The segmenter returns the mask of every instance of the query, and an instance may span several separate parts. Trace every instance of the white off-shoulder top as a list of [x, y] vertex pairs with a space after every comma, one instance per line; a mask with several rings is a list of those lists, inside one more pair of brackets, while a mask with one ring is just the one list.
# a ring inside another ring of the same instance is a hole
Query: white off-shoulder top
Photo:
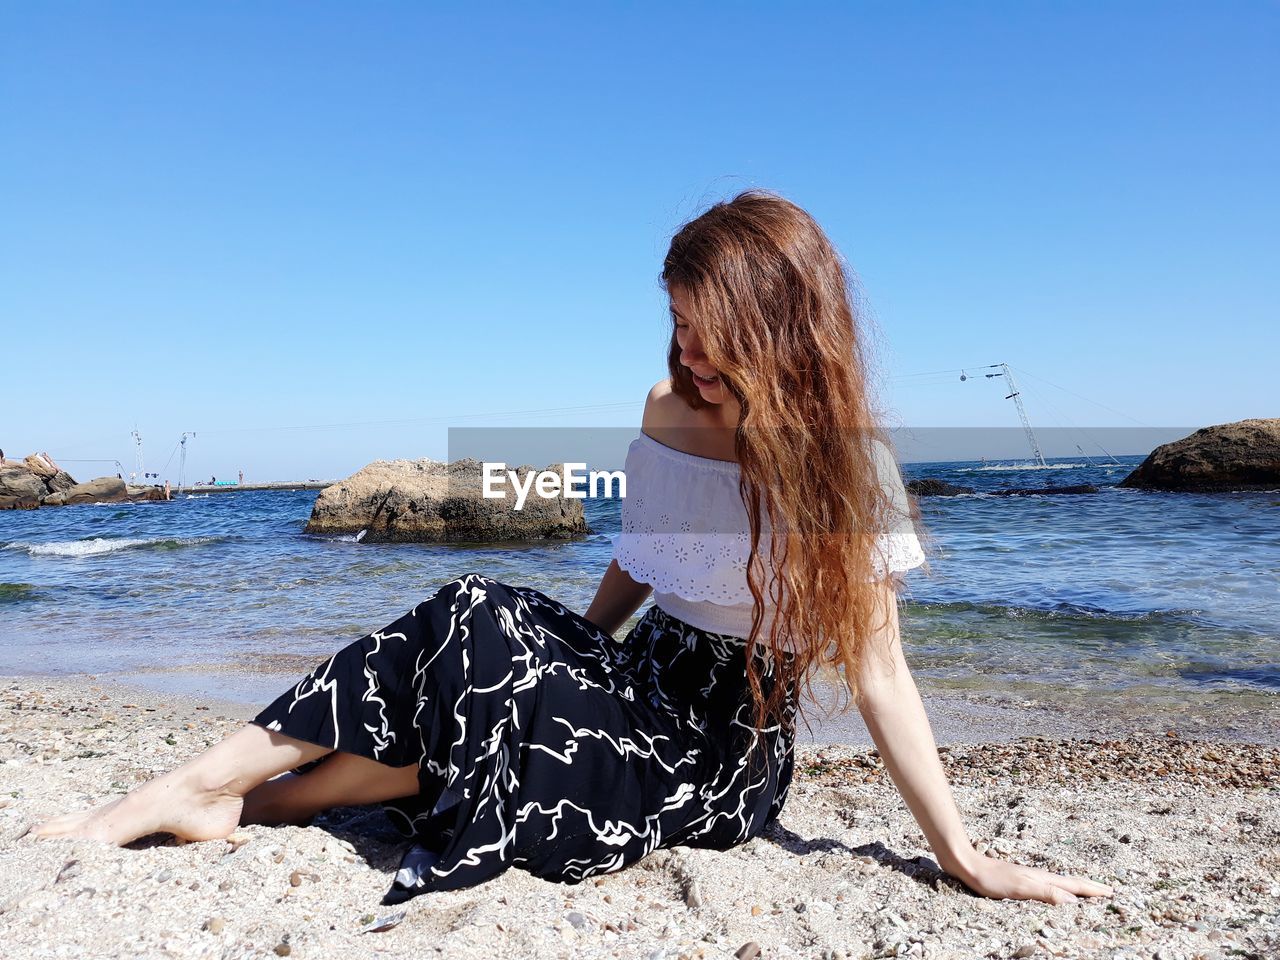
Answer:
[[[746, 581], [750, 551], [749, 517], [739, 491], [739, 465], [735, 462], [706, 458], [674, 449], [642, 433], [630, 445], [625, 463], [626, 493], [621, 509], [622, 528], [614, 543], [614, 559], [634, 580], [652, 585], [654, 602], [670, 615], [709, 632], [744, 637], [750, 634], [753, 601]], [[876, 556], [873, 562], [876, 575], [910, 569], [924, 562], [924, 554], [910, 518], [909, 503], [894, 456], [885, 443], [874, 442], [880, 481], [887, 489], [894, 505], [891, 527], [878, 535], [878, 546], [885, 562]], [[762, 516], [761, 548], [768, 562], [768, 520]], [[766, 608], [762, 630], [768, 631], [771, 612]]]

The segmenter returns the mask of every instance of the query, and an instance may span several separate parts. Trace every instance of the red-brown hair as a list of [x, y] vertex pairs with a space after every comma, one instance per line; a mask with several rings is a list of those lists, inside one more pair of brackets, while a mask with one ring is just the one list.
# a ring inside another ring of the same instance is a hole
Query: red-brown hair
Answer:
[[[891, 503], [879, 479], [872, 442], [882, 438], [869, 398], [867, 365], [854, 292], [841, 257], [815, 220], [796, 204], [767, 191], [752, 188], [713, 206], [681, 227], [672, 239], [660, 276], [665, 287], [685, 290], [707, 358], [742, 408], [735, 436], [742, 497], [750, 519], [751, 555], [747, 573], [755, 608], [747, 650], [760, 641], [784, 675], [765, 690], [752, 656], [747, 657], [747, 674], [755, 703], [757, 726], [783, 719], [790, 691], [812, 693], [811, 678], [824, 664], [841, 672], [855, 702], [859, 696], [857, 679], [878, 614], [885, 615], [873, 574], [878, 533], [889, 529]], [[706, 405], [680, 357], [673, 328], [668, 363], [674, 391], [695, 409]], [[769, 631], [762, 630], [765, 604], [774, 609]], [[762, 532], [768, 532], [768, 569], [761, 548]]]

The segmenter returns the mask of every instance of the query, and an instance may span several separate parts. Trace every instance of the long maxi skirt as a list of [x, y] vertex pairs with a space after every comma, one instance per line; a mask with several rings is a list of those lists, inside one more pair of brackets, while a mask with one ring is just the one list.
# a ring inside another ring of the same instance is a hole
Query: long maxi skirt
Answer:
[[[628, 865], [656, 848], [677, 844], [726, 849], [757, 835], [779, 815], [793, 770], [794, 699], [781, 723], [756, 728], [745, 673], [746, 640], [702, 631], [652, 605], [621, 642], [535, 589], [467, 573], [392, 622], [341, 649], [259, 713], [252, 722], [286, 735], [395, 766], [418, 765], [419, 793], [382, 804], [399, 831], [412, 841], [382, 903], [397, 904], [428, 891], [470, 887], [516, 866], [549, 880], [572, 883]], [[755, 652], [766, 691], [774, 681], [773, 661]], [[327, 755], [295, 769], [302, 774], [327, 760]]]

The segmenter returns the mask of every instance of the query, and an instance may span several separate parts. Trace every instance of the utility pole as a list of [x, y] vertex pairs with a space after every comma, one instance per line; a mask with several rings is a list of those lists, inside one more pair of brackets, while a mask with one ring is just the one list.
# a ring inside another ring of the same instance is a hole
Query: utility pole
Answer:
[[1015, 404], [1034, 457], [1040, 466], [1047, 466], [1021, 399], [1020, 394], [1008, 365], [1004, 363], [991, 365], [992, 368], [999, 368], [1000, 372], [985, 374], [986, 378], [1004, 377], [1010, 393], [1004, 399], [1013, 399]]

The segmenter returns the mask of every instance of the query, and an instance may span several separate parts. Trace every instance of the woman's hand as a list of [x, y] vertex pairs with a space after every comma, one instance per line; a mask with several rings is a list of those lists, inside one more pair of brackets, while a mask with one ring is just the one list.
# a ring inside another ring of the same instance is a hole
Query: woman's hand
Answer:
[[954, 871], [953, 875], [976, 893], [994, 899], [1034, 899], [1056, 905], [1075, 901], [1084, 896], [1112, 896], [1113, 888], [1084, 878], [1055, 874], [1043, 869], [1025, 866], [975, 853], [974, 858], [961, 870]]

